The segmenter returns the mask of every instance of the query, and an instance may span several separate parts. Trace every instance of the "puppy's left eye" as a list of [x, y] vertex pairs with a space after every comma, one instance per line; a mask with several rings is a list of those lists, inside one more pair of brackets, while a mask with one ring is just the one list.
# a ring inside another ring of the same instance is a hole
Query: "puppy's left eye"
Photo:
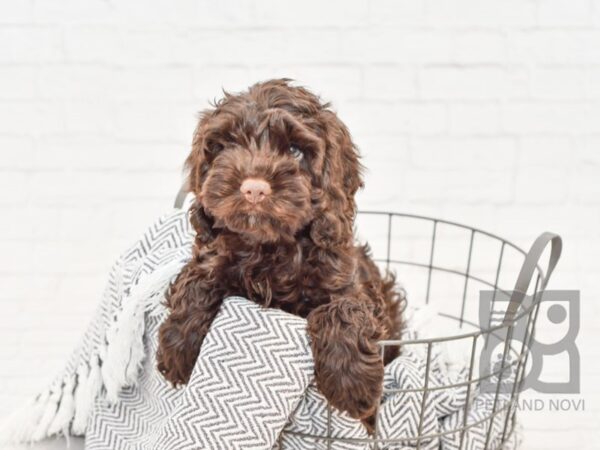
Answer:
[[290, 152], [293, 157], [298, 160], [302, 160], [304, 156], [303, 152], [297, 146], [293, 145], [291, 145], [289, 149]]

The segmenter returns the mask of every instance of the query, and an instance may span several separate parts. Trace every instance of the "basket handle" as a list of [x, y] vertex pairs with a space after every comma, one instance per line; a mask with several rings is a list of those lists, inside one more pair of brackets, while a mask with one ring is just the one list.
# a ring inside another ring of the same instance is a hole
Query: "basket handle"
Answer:
[[185, 178], [178, 192], [174, 202], [174, 208], [179, 209], [181, 209], [187, 196], [189, 192], [189, 179]]
[[507, 326], [511, 324], [526, 294], [541, 256], [547, 245], [551, 242], [551, 251], [546, 272], [542, 283], [541, 290], [545, 289], [551, 275], [559, 260], [562, 250], [562, 240], [560, 236], [554, 233], [548, 232], [544, 232], [535, 240], [526, 256], [517, 279], [504, 319], [503, 324]]

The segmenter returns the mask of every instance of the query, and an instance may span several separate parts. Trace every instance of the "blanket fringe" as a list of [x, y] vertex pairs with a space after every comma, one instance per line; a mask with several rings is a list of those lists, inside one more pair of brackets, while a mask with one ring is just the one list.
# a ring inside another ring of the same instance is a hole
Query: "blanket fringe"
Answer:
[[32, 434], [30, 440], [34, 442], [39, 441], [48, 436], [48, 429], [56, 415], [62, 391], [59, 387], [50, 392], [49, 398], [44, 408], [43, 413]]
[[107, 400], [112, 403], [116, 402], [121, 388], [128, 385], [135, 384], [137, 377], [137, 372], [141, 365], [144, 355], [143, 343], [144, 323], [143, 318], [144, 306], [143, 302], [134, 302], [138, 299], [131, 298], [125, 305], [117, 320], [107, 332], [106, 358], [102, 366], [102, 376], [106, 390]]
[[74, 376], [70, 376], [63, 386], [58, 409], [54, 418], [48, 427], [46, 434], [46, 436], [49, 436], [61, 433], [66, 436], [69, 430], [69, 426], [74, 416], [74, 407], [75, 409], [73, 393], [75, 386], [75, 381]]
[[13, 444], [33, 441], [32, 437], [43, 414], [44, 414], [49, 398], [49, 392], [46, 391], [33, 400], [26, 403], [9, 415], [0, 427], [0, 444]]
[[71, 376], [31, 401], [26, 403], [10, 415], [0, 426], [0, 444], [34, 443], [57, 434], [68, 436], [70, 426], [73, 433], [77, 435], [84, 435], [87, 424], [87, 420], [96, 397], [102, 388], [102, 381], [99, 364], [98, 356], [94, 355], [90, 364], [90, 369], [83, 363], [77, 370], [77, 376]]
[[164, 292], [170, 282], [179, 272], [185, 261], [176, 260], [149, 274], [134, 287], [129, 298], [123, 300], [123, 308], [106, 333], [106, 345], [96, 349], [90, 360], [82, 362], [77, 368], [75, 374], [71, 374], [34, 399], [13, 412], [9, 417], [0, 424], [0, 444], [33, 443], [56, 434], [67, 434], [83, 435], [96, 398], [104, 387], [107, 400], [113, 403], [117, 401], [120, 390], [127, 385], [135, 385], [145, 357], [144, 340], [145, 324], [144, 318], [145, 312], [159, 305], [164, 298]]
[[75, 407], [75, 411], [72, 426], [72, 430], [74, 434], [79, 435], [84, 434], [87, 421], [87, 407], [90, 402], [86, 396], [88, 392], [88, 387], [90, 380], [90, 370], [86, 364], [81, 364], [77, 369], [76, 374], [78, 382], [74, 395]]
[[145, 352], [143, 338], [145, 330], [144, 316], [146, 312], [161, 301], [164, 297], [164, 292], [173, 277], [177, 275], [185, 262], [177, 259], [151, 273], [134, 287], [129, 299], [124, 300], [124, 306], [117, 318], [106, 333], [106, 356], [102, 366], [102, 376], [106, 392], [106, 399], [112, 403], [116, 402], [120, 391], [123, 387], [136, 385], [139, 372], [142, 368]]
[[72, 432], [76, 435], [84, 435], [87, 427], [87, 422], [92, 410], [94, 402], [102, 387], [101, 373], [97, 354], [91, 358], [89, 370], [87, 364], [82, 364], [78, 369], [78, 385], [75, 392], [75, 413], [72, 425]]

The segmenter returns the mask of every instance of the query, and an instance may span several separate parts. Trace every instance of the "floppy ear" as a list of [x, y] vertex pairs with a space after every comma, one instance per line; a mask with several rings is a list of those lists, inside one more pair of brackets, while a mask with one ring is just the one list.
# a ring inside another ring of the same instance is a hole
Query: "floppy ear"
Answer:
[[320, 185], [315, 191], [313, 202], [317, 205], [315, 217], [312, 223], [310, 232], [311, 238], [316, 245], [322, 248], [332, 248], [340, 246], [349, 246], [353, 244], [353, 225], [356, 212], [355, 193], [363, 184], [361, 175], [362, 167], [359, 161], [359, 154], [346, 127], [332, 111], [325, 109], [320, 114], [320, 121], [324, 128], [324, 136], [326, 144], [322, 175]]
[[218, 231], [214, 228], [213, 229], [214, 222], [213, 218], [206, 213], [200, 202], [196, 199], [191, 206], [189, 211], [190, 217], [190, 222], [196, 232], [195, 240], [197, 244], [206, 244], [213, 240], [218, 235]]
[[189, 210], [190, 214], [190, 221], [196, 232], [196, 239], [197, 243], [206, 244], [215, 238], [218, 233], [213, 227], [214, 222], [211, 216], [206, 213], [203, 206], [200, 198], [200, 194], [203, 182], [209, 168], [210, 161], [217, 149], [215, 146], [219, 145], [214, 135], [211, 135], [213, 127], [211, 122], [215, 114], [215, 110], [207, 110], [202, 113], [194, 134], [192, 146], [192, 150], [186, 160], [185, 165], [186, 170], [189, 174], [188, 178], [189, 190], [194, 194], [195, 199]]
[[185, 167], [189, 174], [189, 188], [197, 197], [200, 192], [203, 179], [207, 172], [208, 168], [211, 146], [217, 145], [210, 141], [209, 133], [211, 128], [210, 125], [211, 120], [215, 113], [215, 110], [206, 110], [201, 113], [200, 119], [194, 133], [192, 145], [192, 149], [185, 162]]

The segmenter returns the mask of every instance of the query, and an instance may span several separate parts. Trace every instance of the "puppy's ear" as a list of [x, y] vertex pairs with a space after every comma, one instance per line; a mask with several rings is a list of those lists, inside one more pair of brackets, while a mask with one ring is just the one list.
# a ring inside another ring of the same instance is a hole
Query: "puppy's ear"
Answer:
[[192, 145], [192, 149], [185, 162], [185, 167], [189, 174], [189, 183], [190, 191], [194, 193], [197, 197], [200, 192], [203, 178], [208, 170], [208, 147], [210, 143], [208, 138], [209, 124], [214, 114], [214, 110], [206, 110], [201, 113], [200, 119], [194, 133]]
[[197, 199], [196, 199], [189, 209], [190, 217], [190, 222], [196, 232], [196, 237], [195, 239], [197, 244], [204, 245], [215, 239], [218, 234], [217, 230], [213, 228], [214, 222], [213, 218], [206, 213], [203, 207]]
[[194, 133], [192, 149], [185, 163], [186, 170], [189, 174], [188, 178], [189, 188], [196, 198], [190, 208], [190, 221], [196, 232], [196, 240], [198, 244], [206, 244], [215, 238], [218, 233], [213, 227], [214, 223], [213, 218], [207, 214], [202, 204], [200, 194], [205, 177], [209, 169], [209, 165], [211, 160], [215, 155], [218, 137], [215, 132], [215, 127], [220, 126], [215, 119], [216, 111], [211, 109], [202, 112], [199, 122]]
[[359, 154], [346, 127], [332, 110], [324, 109], [320, 115], [320, 121], [324, 129], [324, 136], [326, 144], [320, 188], [315, 189], [313, 201], [316, 205], [316, 213], [310, 231], [311, 238], [316, 245], [323, 248], [332, 248], [340, 246], [349, 246], [353, 244], [353, 227], [356, 210], [356, 206], [354, 197], [358, 189], [363, 186], [361, 173], [362, 167], [359, 161]]

